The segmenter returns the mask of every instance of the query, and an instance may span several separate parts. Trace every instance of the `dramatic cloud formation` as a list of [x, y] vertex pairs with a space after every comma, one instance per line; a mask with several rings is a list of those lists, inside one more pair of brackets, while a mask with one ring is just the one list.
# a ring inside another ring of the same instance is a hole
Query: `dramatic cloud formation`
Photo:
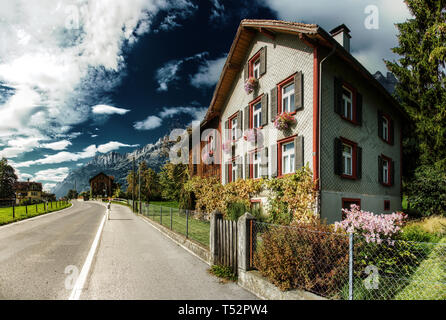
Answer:
[[44, 148], [59, 151], [64, 150], [69, 146], [73, 144], [69, 141], [67, 140], [63, 140], [61, 141], [50, 143], [44, 144], [40, 147]]
[[97, 105], [92, 107], [92, 111], [94, 114], [98, 114], [109, 115], [116, 114], [123, 115], [129, 112], [130, 112], [130, 110], [106, 105]]
[[158, 91], [167, 91], [169, 84], [181, 78], [178, 74], [180, 70], [182, 65], [187, 62], [194, 61], [200, 61], [204, 59], [208, 54], [207, 52], [203, 52], [195, 55], [178, 60], [173, 60], [169, 61], [163, 66], [156, 71], [155, 78], [159, 84]]
[[91, 145], [85, 148], [83, 151], [75, 153], [63, 151], [52, 155], [45, 155], [45, 157], [40, 159], [22, 162], [20, 163], [11, 163], [16, 168], [29, 167], [33, 165], [46, 164], [57, 164], [67, 162], [76, 161], [93, 157], [98, 153], [106, 153], [111, 151], [116, 150], [122, 147], [137, 147], [140, 145], [131, 145], [113, 141], [96, 147], [96, 145]]
[[[103, 91], [108, 91], [120, 83], [124, 65], [123, 50], [135, 43], [140, 36], [151, 30], [153, 19], [160, 12], [182, 15], [182, 10], [189, 11], [196, 7], [187, 0], [67, 0], [58, 2], [47, 0], [36, 1], [14, 0], [0, 2], [0, 83], [1, 91], [6, 93], [0, 101], [0, 143], [6, 144], [12, 138], [20, 137], [24, 138], [37, 137], [42, 140], [68, 134], [74, 125], [82, 123], [87, 120], [90, 114], [88, 105]], [[33, 147], [7, 147], [7, 150], [1, 150], [2, 155], [16, 157], [22, 153], [31, 151]]]
[[[284, 0], [279, 1], [273, 0], [260, 0], [260, 2], [277, 12], [279, 19], [292, 21], [318, 24], [324, 28], [328, 32], [337, 26], [343, 23], [347, 25], [351, 30], [351, 53], [372, 73], [379, 70], [385, 74], [387, 71], [382, 59], [394, 59], [395, 57], [390, 49], [398, 44], [396, 38], [397, 30], [394, 24], [398, 22], [402, 22], [411, 16], [403, 0], [354, 0], [332, 1], [320, 0], [306, 1]], [[370, 15], [371, 12], [364, 10], [371, 5], [378, 9], [379, 22], [378, 29], [367, 29], [365, 25], [366, 18]]]
[[191, 83], [193, 86], [198, 88], [202, 86], [210, 87], [214, 86], [218, 82], [221, 72], [226, 61], [227, 55], [224, 55], [223, 57], [213, 60], [206, 60], [203, 65], [200, 66], [198, 71], [195, 75], [191, 76]]
[[35, 180], [42, 181], [60, 182], [64, 180], [68, 174], [69, 172], [69, 168], [67, 167], [60, 167], [62, 168], [52, 169], [42, 170], [35, 173], [34, 178]]
[[160, 112], [158, 116], [149, 116], [146, 120], [134, 123], [134, 128], [137, 130], [151, 130], [159, 127], [162, 125], [163, 119], [170, 118], [174, 117], [175, 115], [184, 114], [190, 115], [192, 117], [192, 121], [200, 121], [204, 118], [207, 108], [193, 106], [183, 107], [179, 106], [181, 107], [177, 107], [165, 108]]

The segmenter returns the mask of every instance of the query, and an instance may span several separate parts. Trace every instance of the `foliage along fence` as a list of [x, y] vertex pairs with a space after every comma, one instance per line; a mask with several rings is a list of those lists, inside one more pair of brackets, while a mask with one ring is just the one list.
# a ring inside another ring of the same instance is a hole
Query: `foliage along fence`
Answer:
[[250, 249], [252, 253], [250, 265], [258, 270], [281, 290], [302, 289], [332, 299], [377, 300], [446, 300], [446, 237], [438, 243], [429, 243], [398, 240], [384, 241], [380, 243], [369, 241], [362, 235], [351, 235], [319, 229], [309, 226], [282, 226], [252, 221]]
[[46, 202], [34, 204], [18, 206], [14, 205], [6, 207], [0, 208], [0, 225], [16, 221], [33, 217], [39, 215], [59, 210], [67, 207], [71, 204], [66, 201], [49, 201], [51, 202]]

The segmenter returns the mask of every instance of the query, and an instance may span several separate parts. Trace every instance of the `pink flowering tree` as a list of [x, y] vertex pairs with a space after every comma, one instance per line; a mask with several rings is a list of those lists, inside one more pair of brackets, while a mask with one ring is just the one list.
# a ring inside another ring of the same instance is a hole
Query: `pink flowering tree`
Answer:
[[394, 244], [392, 240], [400, 231], [407, 217], [405, 214], [399, 212], [390, 214], [375, 214], [371, 212], [363, 211], [356, 205], [352, 205], [350, 209], [341, 209], [346, 216], [346, 218], [341, 222], [335, 222], [335, 230], [342, 230], [348, 233], [360, 234], [369, 244], [370, 242], [380, 244], [385, 241], [390, 244]]

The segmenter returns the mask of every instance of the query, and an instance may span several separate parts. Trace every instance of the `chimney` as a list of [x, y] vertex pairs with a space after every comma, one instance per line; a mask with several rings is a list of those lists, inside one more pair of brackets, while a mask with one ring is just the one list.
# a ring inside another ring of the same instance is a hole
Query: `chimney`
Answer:
[[343, 46], [346, 51], [350, 52], [350, 38], [351, 40], [350, 32], [349, 28], [344, 24], [341, 24], [341, 25], [337, 27], [330, 31], [331, 36], [340, 44]]

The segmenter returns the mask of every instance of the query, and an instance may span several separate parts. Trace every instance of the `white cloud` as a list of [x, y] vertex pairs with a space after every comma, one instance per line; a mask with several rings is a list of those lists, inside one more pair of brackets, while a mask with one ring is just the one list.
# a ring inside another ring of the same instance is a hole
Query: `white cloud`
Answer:
[[[138, 41], [138, 37], [151, 30], [153, 18], [161, 12], [167, 12], [187, 10], [195, 6], [186, 0], [66, 0], [56, 3], [50, 0], [32, 1], [24, 0], [0, 1], [0, 83], [11, 89], [11, 95], [0, 101], [0, 143], [6, 144], [11, 138], [40, 136], [52, 138], [68, 135], [73, 126], [87, 121], [91, 115], [89, 108], [92, 97], [105, 90], [109, 91], [119, 84], [125, 64], [122, 50]], [[31, 149], [16, 147], [12, 149], [2, 150], [3, 154], [17, 156]]]
[[97, 151], [101, 153], [107, 153], [114, 150], [118, 149], [122, 147], [136, 147], [140, 146], [136, 144], [135, 145], [131, 145], [125, 144], [118, 142], [113, 141], [102, 145], [98, 146]]
[[164, 65], [157, 70], [155, 77], [158, 82], [159, 86], [157, 89], [159, 91], [167, 91], [170, 83], [180, 79], [178, 73], [185, 62], [195, 61], [199, 61], [209, 54], [206, 52], [202, 52], [189, 57], [178, 60], [173, 60], [169, 61]]
[[13, 158], [18, 156], [23, 153], [32, 151], [39, 146], [39, 140], [44, 138], [42, 137], [24, 137], [22, 136], [11, 139], [7, 141], [7, 145], [4, 149], [0, 151], [0, 157]]
[[186, 114], [191, 116], [193, 120], [191, 121], [201, 121], [204, 117], [206, 113], [207, 108], [195, 106], [191, 106], [185, 107], [182, 106], [178, 107], [172, 107], [168, 108], [166, 107], [160, 112], [158, 116], [149, 116], [146, 120], [134, 123], [134, 128], [137, 130], [150, 130], [158, 128], [162, 125], [163, 119], [170, 118], [180, 114]]
[[29, 167], [33, 165], [46, 164], [57, 164], [67, 162], [71, 162], [94, 157], [98, 153], [106, 153], [111, 151], [116, 150], [122, 147], [137, 147], [140, 145], [131, 145], [113, 141], [108, 143], [97, 146], [95, 145], [91, 145], [85, 148], [83, 151], [75, 153], [63, 151], [57, 153], [52, 155], [45, 155], [44, 158], [18, 163], [13, 163], [14, 168]]
[[148, 118], [143, 121], [141, 121], [134, 123], [134, 128], [137, 130], [149, 130], [154, 129], [160, 127], [162, 123], [162, 119], [157, 116], [149, 116]]
[[69, 146], [73, 144], [68, 140], [62, 140], [56, 142], [44, 144], [40, 147], [44, 148], [59, 151], [64, 150]]
[[38, 171], [36, 172], [34, 176], [34, 180], [39, 181], [61, 182], [67, 177], [69, 172], [69, 168], [67, 167], [61, 167], [59, 168], [53, 169], [49, 169]]
[[92, 112], [95, 114], [102, 114], [109, 115], [116, 114], [123, 115], [129, 112], [131, 110], [105, 105], [97, 105], [92, 107]]
[[214, 60], [207, 60], [204, 64], [200, 66], [198, 71], [195, 75], [191, 76], [191, 83], [193, 86], [198, 88], [202, 86], [211, 87], [215, 85], [218, 81], [224, 65], [226, 61], [226, 54], [225, 56]]
[[[279, 1], [273, 0], [260, 0], [267, 6], [277, 12], [279, 19], [308, 23], [314, 23], [320, 25], [328, 32], [337, 26], [343, 23], [347, 25], [351, 31], [351, 53], [372, 73], [379, 70], [384, 73], [388, 71], [381, 59], [394, 59], [395, 55], [389, 50], [398, 44], [396, 36], [397, 30], [394, 24], [398, 22], [402, 22], [411, 16], [409, 11], [403, 0], [396, 0], [392, 1], [384, 0], [354, 0], [332, 1], [320, 0], [306, 1], [284, 0]], [[375, 5], [379, 11], [379, 29], [366, 29], [364, 23], [368, 15], [363, 12], [368, 5]]]
[[92, 137], [90, 138], [94, 138], [99, 136], [95, 134], [94, 134], [90, 136]]
[[47, 183], [43, 184], [43, 191], [47, 192], [51, 192], [52, 190], [56, 185], [56, 183]]

